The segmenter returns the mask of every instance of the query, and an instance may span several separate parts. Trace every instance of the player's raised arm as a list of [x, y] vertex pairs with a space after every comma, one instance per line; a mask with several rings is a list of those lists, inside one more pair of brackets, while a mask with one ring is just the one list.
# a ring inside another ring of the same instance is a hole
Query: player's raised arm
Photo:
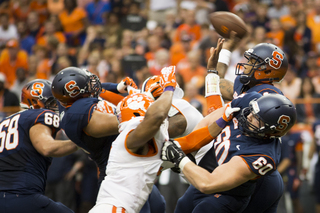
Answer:
[[[167, 117], [170, 108], [172, 103], [172, 99], [174, 90], [176, 86], [175, 71], [175, 65], [170, 67], [166, 67], [161, 70], [161, 84], [164, 90], [160, 97], [153, 103], [152, 99], [148, 100], [146, 95], [138, 94], [133, 95], [132, 99], [137, 98], [137, 104], [142, 104], [142, 102], [138, 100], [140, 95], [146, 102], [152, 102], [147, 106], [135, 106], [141, 108], [147, 109], [143, 121], [139, 124], [137, 128], [130, 133], [127, 139], [126, 143], [128, 148], [134, 152], [138, 149], [145, 145], [149, 140], [153, 138], [155, 134], [159, 131], [160, 126]], [[127, 100], [122, 104], [132, 104], [127, 106], [129, 109], [133, 104], [128, 102], [135, 100]], [[120, 102], [120, 108], [122, 103]], [[126, 99], [130, 98], [130, 96], [127, 98]]]

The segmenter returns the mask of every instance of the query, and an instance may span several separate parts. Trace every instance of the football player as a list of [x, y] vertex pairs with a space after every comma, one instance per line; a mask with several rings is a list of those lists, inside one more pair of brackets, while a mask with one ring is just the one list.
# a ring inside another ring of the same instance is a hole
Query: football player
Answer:
[[[61, 128], [65, 130], [66, 135], [75, 143], [80, 147], [87, 152], [91, 159], [97, 164], [99, 172], [99, 185], [105, 177], [105, 172], [111, 147], [111, 143], [115, 140], [118, 135], [118, 121], [115, 112], [115, 106], [111, 103], [105, 100], [100, 99], [102, 87], [100, 81], [97, 76], [85, 70], [74, 67], [69, 67], [60, 71], [55, 77], [52, 83], [52, 92], [55, 97], [60, 102], [59, 109], [61, 120]], [[152, 212], [150, 208], [156, 209], [158, 212], [163, 213], [165, 210], [165, 201], [155, 186], [151, 193], [156, 197], [161, 198], [156, 206], [146, 203], [142, 211], [143, 213]], [[117, 85], [115, 84], [103, 84], [104, 89], [114, 92], [124, 92], [129, 85], [136, 87], [131, 80], [125, 79]], [[113, 103], [117, 103], [120, 99], [115, 98]], [[109, 97], [101, 95], [105, 98]]]
[[159, 98], [155, 101], [145, 94], [137, 93], [127, 96], [118, 104], [116, 112], [119, 123], [119, 128], [120, 134], [113, 143], [108, 162], [105, 179], [102, 182], [99, 192], [96, 204], [89, 212], [91, 213], [114, 212], [125, 212], [132, 213], [139, 212], [147, 200], [151, 192], [162, 162], [160, 158], [161, 149], [164, 141], [169, 140], [167, 118], [176, 84], [175, 75], [175, 66], [162, 68], [160, 77], [163, 92]]
[[[263, 95], [271, 93], [284, 94], [272, 84], [275, 82], [280, 82], [286, 73], [288, 66], [288, 61], [284, 52], [278, 47], [272, 44], [266, 43], [259, 44], [245, 52], [244, 55], [247, 59], [247, 63], [237, 63], [236, 74], [237, 76], [234, 83], [235, 84], [222, 78], [228, 66], [231, 54], [239, 41], [234, 32], [232, 32], [231, 39], [223, 43], [223, 48], [220, 53], [217, 68], [219, 72], [220, 79], [220, 88], [222, 96], [228, 99], [233, 96], [235, 98], [241, 94], [255, 91]], [[245, 212], [276, 212], [278, 203], [283, 193], [284, 187], [282, 177], [277, 170], [270, 175], [259, 178], [257, 182], [257, 186], [254, 194]], [[199, 160], [208, 149], [208, 145], [199, 151], [196, 157]], [[212, 63], [215, 61], [208, 61], [208, 70], [214, 70], [216, 67], [216, 63]], [[202, 127], [200, 124], [196, 129]], [[215, 51], [210, 54], [217, 53]]]
[[[191, 184], [184, 196], [180, 198], [175, 212], [181, 212], [185, 213], [192, 212], [241, 212], [246, 208], [255, 189], [255, 182], [258, 177], [271, 175], [276, 169], [276, 167], [280, 160], [280, 145], [279, 141], [274, 139], [286, 134], [294, 124], [296, 120], [296, 111], [294, 106], [284, 95], [272, 94], [264, 96], [256, 92], [252, 92], [240, 96], [227, 105], [223, 118], [218, 119], [215, 123], [219, 125], [215, 127], [220, 133], [213, 142], [213, 146], [206, 153], [197, 165], [190, 161], [180, 147], [179, 142], [166, 142], [164, 147], [162, 156], [164, 160], [168, 160], [177, 165]], [[234, 117], [232, 120], [226, 112], [229, 107], [233, 108], [238, 107], [242, 110], [238, 113], [234, 113]], [[215, 114], [221, 113], [221, 110], [216, 110], [211, 114]], [[211, 137], [216, 137], [212, 133]], [[202, 122], [209, 121], [204, 119]]]
[[75, 152], [78, 148], [74, 143], [69, 140], [55, 140], [55, 135], [60, 128], [59, 124], [60, 120], [58, 115], [53, 110], [57, 110], [57, 103], [51, 92], [51, 82], [40, 79], [36, 79], [26, 84], [22, 89], [21, 102], [21, 106], [24, 110], [3, 119], [0, 123], [1, 140], [0, 145], [0, 200], [1, 212], [5, 213], [9, 213], [31, 212], [36, 213], [40, 212], [57, 213], [72, 213], [73, 211], [69, 209], [61, 203], [53, 201], [44, 195], [48, 168], [50, 165], [53, 157], [61, 157]]

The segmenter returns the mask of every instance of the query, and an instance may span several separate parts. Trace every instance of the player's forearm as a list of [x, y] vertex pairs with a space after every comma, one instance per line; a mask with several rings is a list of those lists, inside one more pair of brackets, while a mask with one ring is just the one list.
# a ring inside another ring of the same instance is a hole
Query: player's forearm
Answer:
[[151, 117], [154, 121], [154, 122], [160, 126], [164, 119], [167, 118], [169, 110], [170, 110], [172, 102], [173, 92], [171, 91], [165, 91], [148, 109], [145, 117], [149, 119]]
[[224, 79], [220, 79], [220, 84], [219, 82], [220, 90], [221, 94], [223, 99], [229, 101], [231, 101], [233, 98], [233, 83], [231, 81]]
[[224, 63], [218, 62], [217, 64], [217, 68], [218, 74], [220, 78], [224, 78], [228, 68], [228, 65]]
[[285, 158], [279, 163], [281, 164], [279, 164], [277, 169], [280, 174], [281, 174], [286, 171], [289, 166], [290, 166], [291, 162], [289, 158]]
[[51, 140], [53, 141], [48, 141], [43, 145], [42, 150], [42, 154], [47, 157], [62, 157], [71, 154], [76, 151], [78, 150], [78, 148], [72, 141], [68, 140]]

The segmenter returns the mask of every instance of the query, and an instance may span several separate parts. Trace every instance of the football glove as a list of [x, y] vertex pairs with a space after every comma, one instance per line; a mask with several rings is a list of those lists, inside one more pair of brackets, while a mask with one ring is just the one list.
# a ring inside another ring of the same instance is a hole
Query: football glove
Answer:
[[130, 77], [127, 77], [123, 79], [117, 86], [117, 90], [121, 93], [126, 93], [128, 92], [127, 87], [130, 86], [136, 89], [138, 89], [137, 85], [136, 84]]
[[169, 161], [173, 163], [174, 163], [175, 167], [179, 167], [179, 165], [183, 158], [186, 157], [185, 153], [182, 151], [178, 142], [170, 140], [165, 142], [163, 148], [162, 147], [162, 152], [161, 159], [164, 161]]
[[164, 89], [165, 88], [170, 86], [174, 88], [172, 89], [175, 89], [177, 82], [176, 83], [175, 71], [176, 67], [174, 66], [170, 66], [168, 67], [164, 67], [161, 71], [161, 76], [160, 74], [161, 81], [161, 85]]
[[233, 117], [233, 113], [239, 111], [240, 109], [241, 108], [237, 107], [232, 108], [231, 106], [231, 102], [227, 104], [222, 118], [223, 118], [223, 120], [227, 122], [231, 121]]

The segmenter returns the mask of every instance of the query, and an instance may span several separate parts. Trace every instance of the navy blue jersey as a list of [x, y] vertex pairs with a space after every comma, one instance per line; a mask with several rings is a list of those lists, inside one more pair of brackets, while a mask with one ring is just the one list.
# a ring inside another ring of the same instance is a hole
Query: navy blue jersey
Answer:
[[247, 93], [255, 91], [263, 95], [266, 94], [271, 93], [284, 94], [279, 89], [274, 86], [270, 84], [262, 84], [256, 85], [253, 87], [249, 88], [245, 85], [243, 85], [240, 81], [240, 76], [237, 76], [237, 77], [234, 82], [234, 91], [233, 98], [235, 98], [239, 95], [243, 93]]
[[[296, 147], [300, 144], [302, 143], [301, 132], [297, 132], [297, 133], [288, 134], [282, 137], [281, 136], [282, 146], [282, 154], [281, 159], [285, 158], [283, 157], [287, 157], [290, 159], [291, 163], [291, 165], [289, 166], [295, 167], [297, 166]], [[284, 153], [289, 152], [286, 154]]]
[[[280, 160], [281, 149], [278, 140], [273, 139], [263, 140], [243, 135], [238, 126], [237, 114], [228, 124], [213, 141], [213, 146], [204, 156], [199, 163], [200, 166], [211, 172], [218, 166], [229, 161], [233, 156], [240, 156], [246, 163], [251, 171], [260, 176], [268, 175], [276, 170], [276, 166]], [[255, 181], [249, 181], [227, 192], [222, 192], [222, 193], [241, 196], [247, 196], [253, 193], [255, 185]], [[248, 106], [250, 101], [261, 96], [261, 94], [255, 92], [251, 92], [240, 96], [232, 102], [233, 107], [237, 106], [242, 109]], [[216, 159], [213, 163], [212, 159]]]
[[16, 113], [2, 120], [0, 124], [0, 191], [5, 191], [20, 194], [44, 193], [47, 178], [46, 173], [50, 164], [51, 164], [52, 158], [42, 156], [33, 146], [29, 136], [29, 129], [36, 124], [42, 124], [52, 128], [53, 138], [59, 128], [59, 117], [53, 111], [42, 109], [31, 109]]
[[72, 106], [67, 108], [59, 107], [61, 122], [61, 127], [69, 138], [71, 140], [80, 147], [87, 151], [91, 159], [96, 162], [100, 172], [99, 179], [101, 182], [105, 175], [105, 171], [110, 150], [112, 142], [116, 139], [117, 135], [110, 136], [98, 138], [93, 137], [85, 133], [83, 130], [88, 124], [91, 118], [93, 112], [96, 106], [100, 99], [94, 98], [82, 98], [73, 103]]

